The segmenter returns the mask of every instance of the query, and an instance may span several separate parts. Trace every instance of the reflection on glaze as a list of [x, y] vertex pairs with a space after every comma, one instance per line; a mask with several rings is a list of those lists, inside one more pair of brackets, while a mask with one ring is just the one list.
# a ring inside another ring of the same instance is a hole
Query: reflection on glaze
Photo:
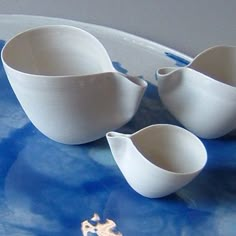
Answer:
[[101, 222], [99, 215], [95, 213], [93, 217], [92, 217], [90, 221], [86, 220], [82, 222], [81, 227], [81, 231], [82, 229], [83, 236], [87, 236], [93, 234], [91, 235], [98, 236], [122, 236], [122, 234], [116, 230], [116, 225], [112, 220], [108, 219], [107, 218], [105, 222]]

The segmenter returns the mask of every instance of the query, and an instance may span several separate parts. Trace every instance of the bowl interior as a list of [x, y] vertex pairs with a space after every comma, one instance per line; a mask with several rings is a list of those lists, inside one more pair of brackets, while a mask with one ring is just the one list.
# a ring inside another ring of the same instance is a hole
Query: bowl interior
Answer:
[[137, 148], [143, 155], [146, 158], [151, 162], [162, 169], [176, 173], [192, 173], [201, 170], [204, 166], [207, 158], [205, 149], [203, 145], [199, 139], [189, 132], [181, 128], [169, 125], [161, 125], [159, 126], [152, 126], [133, 136], [132, 140], [134, 144]]
[[16, 70], [26, 73], [31, 74], [51, 76], [84, 75], [100, 73], [110, 71], [112, 70], [112, 65], [109, 57], [103, 45], [94, 37], [88, 33], [75, 27], [65, 26], [49, 26], [45, 27], [41, 27], [27, 31], [18, 35], [9, 41], [3, 50], [2, 57], [5, 63], [10, 67]]
[[199, 54], [193, 61], [190, 65], [191, 68], [200, 72], [214, 79], [232, 86], [236, 86], [236, 69], [235, 65], [236, 61], [236, 47], [230, 46], [217, 46], [212, 48], [211, 48]]

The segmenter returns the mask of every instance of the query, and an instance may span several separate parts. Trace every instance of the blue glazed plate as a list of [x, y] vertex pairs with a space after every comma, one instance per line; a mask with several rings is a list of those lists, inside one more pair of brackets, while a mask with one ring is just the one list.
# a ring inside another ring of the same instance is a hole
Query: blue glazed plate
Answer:
[[[78, 146], [69, 146], [60, 144], [50, 140], [41, 134], [30, 122], [21, 108], [9, 84], [1, 63], [0, 65], [0, 235], [44, 236], [77, 235], [100, 235], [119, 235], [136, 236], [149, 235], [235, 235], [236, 209], [235, 201], [236, 197], [236, 138], [234, 132], [217, 140], [202, 140], [207, 148], [209, 159], [206, 167], [202, 173], [190, 184], [176, 193], [162, 199], [148, 199], [141, 196], [132, 190], [126, 182], [114, 161], [105, 138], [100, 139], [94, 142]], [[20, 31], [36, 26], [48, 24], [67, 24], [76, 26], [84, 29], [95, 35], [104, 45], [110, 55], [117, 70], [134, 75], [141, 75], [150, 83], [137, 113], [130, 122], [118, 131], [132, 133], [148, 125], [159, 123], [167, 123], [179, 125], [161, 104], [155, 84], [155, 70], [160, 67], [167, 66], [184, 66], [192, 59], [166, 47], [126, 33], [104, 27], [66, 20], [50, 18], [29, 16], [13, 16], [1, 15], [0, 20], [0, 48], [4, 46], [5, 41]]]

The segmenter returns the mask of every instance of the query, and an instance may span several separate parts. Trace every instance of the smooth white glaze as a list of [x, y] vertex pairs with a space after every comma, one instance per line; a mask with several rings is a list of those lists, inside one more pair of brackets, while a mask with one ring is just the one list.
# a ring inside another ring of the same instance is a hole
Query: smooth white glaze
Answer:
[[157, 84], [160, 97], [163, 103], [174, 117], [188, 129], [200, 137], [205, 138], [217, 138], [226, 134], [235, 129], [236, 125], [235, 118], [236, 120], [236, 70], [235, 66], [236, 60], [236, 47], [224, 46], [216, 46], [218, 47], [211, 48], [203, 52], [196, 57], [189, 66], [180, 69], [172, 68], [162, 68], [157, 71]]
[[[93, 36], [85, 31], [72, 26], [56, 25], [35, 28], [21, 33], [10, 39], [4, 47], [1, 55], [4, 67], [11, 85], [19, 101], [27, 115], [32, 122], [43, 134], [56, 141], [68, 144], [79, 144], [89, 142], [104, 136], [109, 131], [120, 127], [131, 119], [137, 110], [142, 97], [147, 86], [146, 82], [140, 78], [128, 76], [117, 72], [113, 67], [110, 59], [103, 45]], [[128, 96], [129, 102], [126, 101]]]
[[131, 187], [140, 194], [146, 197], [155, 198], [166, 196], [176, 191], [186, 185], [198, 175], [205, 165], [207, 160], [207, 155], [205, 147], [197, 137], [185, 129], [173, 125], [163, 124], [148, 126], [132, 135], [127, 135], [114, 132], [107, 133], [106, 136], [115, 160], [125, 178]]

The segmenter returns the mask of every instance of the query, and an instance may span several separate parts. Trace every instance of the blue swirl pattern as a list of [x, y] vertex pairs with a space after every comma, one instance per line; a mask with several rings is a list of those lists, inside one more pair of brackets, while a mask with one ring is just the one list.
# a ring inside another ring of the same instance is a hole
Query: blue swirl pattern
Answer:
[[[22, 110], [9, 84], [1, 63], [0, 68], [0, 219], [0, 235], [39, 236], [81, 235], [81, 222], [90, 218], [94, 213], [98, 213], [102, 220], [111, 219], [115, 222], [119, 231], [124, 235], [130, 236], [183, 235], [235, 235], [236, 229], [236, 187], [235, 183], [236, 175], [236, 142], [234, 132], [218, 140], [202, 140], [207, 148], [209, 159], [207, 166], [201, 174], [190, 184], [176, 193], [161, 199], [148, 199], [139, 195], [131, 189], [124, 179], [114, 161], [105, 137], [94, 142], [77, 146], [64, 145], [51, 141], [35, 129]], [[166, 110], [161, 103], [155, 86], [150, 83], [137, 113], [133, 119], [118, 131], [128, 133], [132, 133], [148, 125], [159, 123], [179, 124]], [[114, 62], [114, 67], [124, 73], [128, 73], [119, 62]], [[4, 45], [4, 41], [0, 41], [0, 47]]]

